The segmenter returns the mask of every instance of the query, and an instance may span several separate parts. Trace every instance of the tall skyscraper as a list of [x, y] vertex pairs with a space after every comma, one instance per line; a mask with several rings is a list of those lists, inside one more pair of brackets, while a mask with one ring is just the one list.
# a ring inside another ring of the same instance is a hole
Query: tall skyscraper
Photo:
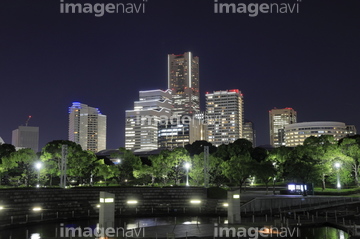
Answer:
[[139, 101], [134, 102], [134, 110], [127, 110], [126, 113], [125, 138], [125, 148], [133, 151], [146, 150], [146, 151], [158, 149], [158, 137], [159, 123], [163, 120], [167, 121], [171, 116], [172, 101], [171, 100], [171, 90], [161, 91], [163, 90], [152, 90], [148, 91], [139, 91]]
[[243, 137], [253, 143], [253, 147], [256, 147], [256, 133], [255, 131], [253, 122], [246, 120], [245, 121], [243, 125]]
[[173, 114], [184, 115], [192, 115], [200, 110], [199, 78], [199, 58], [193, 56], [191, 52], [187, 52], [180, 55], [168, 54], [168, 88], [172, 90], [173, 98], [172, 96], [173, 104]]
[[212, 143], [213, 145], [218, 146], [222, 144], [226, 144], [231, 143], [238, 139], [243, 137], [243, 96], [238, 89], [233, 89], [235, 90], [217, 91], [210, 93], [206, 93], [206, 117], [208, 125], [208, 141]]
[[290, 108], [277, 109], [275, 108], [269, 111], [270, 138], [270, 144], [274, 147], [286, 146], [285, 145], [285, 126], [292, 124], [297, 122], [297, 113], [294, 109]]
[[83, 150], [88, 150], [93, 152], [97, 152], [106, 149], [106, 139], [107, 119], [106, 115], [101, 114], [100, 110], [97, 108], [91, 107], [85, 104], [78, 102], [73, 102], [71, 107], [69, 107], [69, 140], [74, 142], [80, 144]]
[[13, 130], [12, 133], [12, 145], [14, 145], [17, 149], [24, 148], [31, 148], [34, 152], [38, 152], [39, 142], [39, 127], [25, 126], [19, 126], [18, 129]]

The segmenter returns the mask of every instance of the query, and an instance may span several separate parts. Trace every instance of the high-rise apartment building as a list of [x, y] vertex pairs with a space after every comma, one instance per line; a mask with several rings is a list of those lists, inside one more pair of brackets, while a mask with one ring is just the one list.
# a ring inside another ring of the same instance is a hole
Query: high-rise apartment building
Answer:
[[13, 130], [12, 133], [12, 145], [14, 145], [17, 149], [26, 148], [31, 148], [34, 152], [38, 152], [39, 142], [39, 127], [25, 126], [19, 126], [18, 129]]
[[180, 55], [168, 54], [168, 88], [172, 90], [173, 98], [172, 96], [173, 104], [173, 114], [184, 115], [192, 115], [200, 110], [199, 78], [199, 58], [193, 56], [192, 52], [187, 52]]
[[171, 90], [161, 91], [163, 90], [152, 90], [148, 91], [139, 91], [139, 101], [134, 102], [134, 109], [126, 111], [125, 140], [125, 148], [133, 151], [146, 150], [146, 151], [158, 149], [158, 135], [159, 125], [162, 120], [167, 121], [171, 116], [172, 100]]
[[297, 122], [297, 113], [294, 109], [290, 108], [276, 109], [276, 108], [269, 111], [269, 115], [270, 135], [270, 144], [274, 147], [286, 146], [285, 145], [285, 126], [292, 124]]
[[253, 122], [246, 120], [245, 121], [243, 125], [243, 138], [249, 140], [253, 145], [253, 147], [256, 147], [256, 135]]
[[68, 139], [76, 143], [80, 144], [83, 150], [88, 150], [93, 152], [97, 152], [106, 149], [106, 137], [107, 119], [106, 115], [101, 114], [100, 110], [97, 108], [91, 107], [85, 104], [78, 102], [73, 102], [71, 107], [69, 107], [69, 126]]
[[222, 144], [226, 144], [231, 143], [238, 139], [243, 137], [243, 96], [239, 90], [235, 89], [234, 90], [218, 91], [211, 93], [206, 93], [206, 116], [208, 127], [208, 142], [212, 143], [213, 145], [218, 146]]

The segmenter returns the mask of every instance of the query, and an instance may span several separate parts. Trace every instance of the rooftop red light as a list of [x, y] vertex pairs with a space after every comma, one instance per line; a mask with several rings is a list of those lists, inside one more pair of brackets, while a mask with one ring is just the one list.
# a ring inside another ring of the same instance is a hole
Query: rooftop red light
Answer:
[[237, 89], [231, 89], [233, 90], [229, 90], [229, 92], [234, 92], [239, 93], [239, 90]]

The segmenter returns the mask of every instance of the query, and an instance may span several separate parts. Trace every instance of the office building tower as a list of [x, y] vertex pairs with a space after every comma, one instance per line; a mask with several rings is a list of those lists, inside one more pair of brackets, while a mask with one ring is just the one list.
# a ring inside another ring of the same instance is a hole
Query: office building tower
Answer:
[[218, 146], [222, 144], [226, 144], [231, 143], [240, 138], [243, 138], [243, 96], [239, 90], [235, 89], [234, 90], [218, 91], [211, 93], [206, 93], [206, 118], [208, 126], [208, 142], [212, 143], [213, 145]]
[[192, 116], [186, 115], [181, 116], [173, 116], [170, 120], [166, 122], [162, 122], [159, 126], [159, 133], [158, 137], [159, 141], [159, 148], [162, 149], [170, 149], [168, 150], [174, 149], [178, 147], [185, 147], [185, 145], [190, 144], [198, 140], [206, 140], [206, 126], [203, 121], [193, 114]]
[[125, 148], [134, 151], [148, 151], [158, 149], [158, 135], [159, 125], [161, 121], [166, 121], [170, 119], [171, 115], [172, 102], [171, 99], [171, 90], [161, 91], [163, 90], [152, 90], [148, 91], [139, 91], [139, 101], [134, 102], [134, 109], [126, 111], [125, 140]]
[[195, 142], [196, 141], [205, 141], [207, 140], [208, 132], [208, 128], [207, 123], [205, 119], [205, 112], [199, 112], [194, 115], [193, 114], [192, 120], [190, 124], [190, 138], [189, 143], [191, 144]]
[[292, 124], [297, 122], [297, 113], [294, 109], [290, 108], [277, 109], [275, 108], [269, 111], [270, 138], [270, 144], [274, 147], [286, 146], [285, 145], [285, 126]]
[[243, 138], [246, 139], [252, 143], [253, 147], [256, 147], [256, 135], [253, 122], [246, 120], [245, 121], [243, 125]]
[[167, 149], [171, 150], [176, 148], [179, 147], [183, 147], [188, 144], [189, 144], [190, 136], [190, 124], [191, 120], [186, 119], [182, 119], [182, 121], [177, 122], [177, 120], [170, 120], [167, 122], [162, 122], [159, 126], [158, 136], [158, 140], [159, 148], [162, 149]]
[[78, 102], [73, 102], [71, 107], [69, 107], [69, 133], [68, 137], [69, 140], [81, 145], [82, 149], [91, 151], [96, 153], [102, 150], [106, 149], [106, 139], [107, 119], [106, 115], [101, 114], [100, 110], [97, 108], [91, 107], [85, 104]]
[[334, 136], [335, 140], [339, 140], [347, 136], [347, 128], [346, 124], [341, 122], [336, 122], [327, 121], [323, 122], [306, 122], [290, 124], [285, 127], [285, 147], [295, 147], [299, 145], [303, 145], [305, 139], [311, 136], [318, 137], [322, 135], [329, 135]]
[[173, 98], [172, 96], [173, 104], [173, 114], [184, 115], [192, 115], [200, 110], [199, 78], [199, 58], [193, 56], [191, 52], [187, 52], [180, 55], [168, 54], [168, 88], [172, 90]]
[[14, 145], [17, 150], [19, 149], [26, 148], [30, 148], [35, 152], [37, 153], [39, 148], [39, 127], [25, 126], [19, 126], [18, 129], [13, 130], [12, 133], [12, 145]]

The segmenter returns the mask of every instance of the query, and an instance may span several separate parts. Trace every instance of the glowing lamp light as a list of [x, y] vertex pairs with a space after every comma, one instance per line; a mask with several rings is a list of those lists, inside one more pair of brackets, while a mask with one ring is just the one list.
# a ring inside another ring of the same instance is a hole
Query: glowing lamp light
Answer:
[[114, 198], [100, 198], [100, 203], [113, 203], [114, 202]]
[[228, 203], [224, 203], [223, 205], [224, 207], [228, 207], [230, 205]]
[[100, 208], [100, 204], [97, 204], [96, 207], [99, 208]]
[[40, 170], [42, 166], [42, 163], [41, 162], [37, 162], [35, 165], [36, 169]]
[[128, 199], [127, 204], [129, 204], [133, 205], [138, 203], [138, 201], [136, 200], [129, 200]]
[[30, 239], [41, 239], [41, 237], [39, 233], [35, 233], [31, 235]]
[[5, 208], [2, 206], [0, 206], [0, 210], [3, 210]]
[[191, 200], [190, 203], [193, 204], [200, 204], [201, 202], [201, 200]]
[[114, 198], [105, 198], [105, 203], [113, 203], [114, 202]]
[[295, 191], [296, 187], [294, 184], [289, 184], [288, 186], [288, 190], [291, 191]]
[[41, 211], [43, 209], [40, 207], [34, 207], [32, 210], [35, 212]]
[[233, 196], [234, 199], [239, 199], [240, 197], [240, 195], [238, 194], [236, 194], [234, 195]]

